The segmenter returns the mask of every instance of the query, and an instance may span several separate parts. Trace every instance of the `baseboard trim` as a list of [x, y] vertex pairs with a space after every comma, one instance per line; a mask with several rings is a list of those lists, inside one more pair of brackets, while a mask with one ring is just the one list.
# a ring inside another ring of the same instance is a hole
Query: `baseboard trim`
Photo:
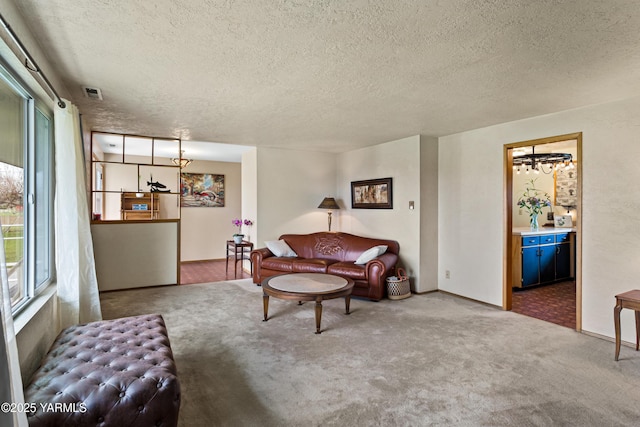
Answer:
[[453, 293], [446, 291], [437, 289], [436, 292], [438, 292], [451, 296], [463, 299], [469, 301], [484, 305], [489, 307], [498, 309], [502, 311], [504, 311], [503, 310], [502, 306], [492, 304], [481, 301], [471, 298], [463, 296]]
[[191, 263], [205, 262], [218, 261], [223, 261], [226, 259], [224, 258], [221, 258], [217, 259], [211, 259], [193, 260], [189, 260], [185, 261], [183, 260], [180, 262], [186, 264]]
[[[580, 332], [586, 335], [604, 340], [613, 343], [615, 343], [615, 338], [593, 332], [583, 330], [583, 331]], [[621, 340], [621, 345], [635, 349], [636, 344], [628, 341]]]

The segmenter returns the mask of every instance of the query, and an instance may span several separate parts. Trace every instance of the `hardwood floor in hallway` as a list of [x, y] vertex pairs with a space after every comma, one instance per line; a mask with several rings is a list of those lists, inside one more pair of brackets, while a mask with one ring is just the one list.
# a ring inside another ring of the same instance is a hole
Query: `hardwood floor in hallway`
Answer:
[[234, 276], [233, 261], [229, 261], [228, 272], [226, 270], [225, 259], [220, 260], [213, 260], [189, 262], [185, 262], [181, 263], [180, 277], [181, 281], [181, 285], [200, 283], [216, 282], [228, 280], [251, 278], [251, 273], [243, 271], [239, 262], [237, 268], [237, 275]]

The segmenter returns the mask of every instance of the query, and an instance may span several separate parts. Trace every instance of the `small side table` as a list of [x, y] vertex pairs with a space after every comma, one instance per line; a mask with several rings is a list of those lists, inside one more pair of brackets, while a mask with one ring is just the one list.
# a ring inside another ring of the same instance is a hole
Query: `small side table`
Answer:
[[250, 264], [250, 270], [252, 275], [252, 265], [250, 257], [250, 254], [253, 248], [253, 243], [243, 240], [242, 243], [237, 243], [233, 240], [226, 240], [226, 273], [228, 273], [228, 267], [229, 259], [233, 257], [234, 263], [234, 278], [237, 278], [237, 265], [238, 261], [249, 260]]
[[620, 313], [623, 308], [631, 309], [635, 311], [636, 331], [636, 351], [639, 351], [640, 337], [640, 290], [632, 290], [615, 296], [616, 300], [616, 305], [614, 309], [614, 320], [616, 345], [615, 354], [615, 361], [618, 361], [620, 350], [621, 342]]

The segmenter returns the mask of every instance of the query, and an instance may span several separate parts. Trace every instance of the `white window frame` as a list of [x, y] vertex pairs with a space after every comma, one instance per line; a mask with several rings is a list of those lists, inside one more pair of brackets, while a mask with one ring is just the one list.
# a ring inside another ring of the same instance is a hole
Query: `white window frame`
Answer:
[[[21, 312], [50, 284], [55, 281], [54, 228], [54, 189], [55, 171], [53, 158], [55, 146], [54, 137], [54, 124], [53, 113], [50, 107], [45, 103], [36, 98], [33, 92], [14, 74], [9, 66], [0, 57], [0, 79], [24, 98], [23, 111], [25, 120], [23, 138], [24, 147], [23, 174], [25, 183], [23, 197], [24, 215], [24, 230], [23, 234], [24, 242], [24, 297], [11, 309], [14, 317]], [[49, 277], [40, 283], [36, 284], [36, 204], [36, 154], [38, 150], [36, 146], [36, 128], [35, 123], [36, 109], [49, 120], [49, 128], [47, 168], [46, 191], [48, 191], [46, 211], [46, 219], [48, 223], [48, 232], [45, 243], [48, 248], [47, 258]]]

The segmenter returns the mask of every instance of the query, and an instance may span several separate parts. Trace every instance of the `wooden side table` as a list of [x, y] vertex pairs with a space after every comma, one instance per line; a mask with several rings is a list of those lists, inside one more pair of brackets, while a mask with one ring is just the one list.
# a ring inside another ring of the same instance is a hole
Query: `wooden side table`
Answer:
[[618, 361], [620, 350], [621, 342], [620, 313], [623, 308], [631, 309], [635, 311], [636, 331], [636, 351], [639, 351], [640, 337], [640, 290], [633, 290], [615, 296], [616, 300], [616, 305], [614, 309], [614, 320], [616, 345], [615, 354], [615, 361]]
[[243, 240], [242, 243], [237, 243], [233, 240], [226, 240], [226, 273], [228, 273], [228, 267], [229, 259], [233, 257], [234, 263], [234, 278], [237, 278], [237, 265], [238, 261], [249, 260], [250, 264], [250, 270], [252, 275], [252, 264], [250, 258], [250, 254], [253, 248], [253, 243]]

